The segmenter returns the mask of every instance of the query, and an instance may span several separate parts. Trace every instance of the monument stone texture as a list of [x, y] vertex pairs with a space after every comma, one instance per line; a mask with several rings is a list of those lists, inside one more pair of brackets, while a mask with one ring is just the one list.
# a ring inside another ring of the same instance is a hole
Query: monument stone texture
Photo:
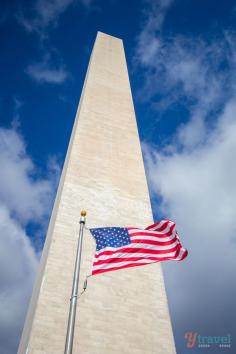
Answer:
[[[102, 33], [98, 32], [92, 53], [73, 129], [42, 256], [19, 348], [18, 354], [64, 354], [69, 306], [79, 228], [80, 211], [84, 209], [87, 213], [86, 227], [119, 226], [145, 227], [153, 222], [148, 190], [136, 122], [122, 40]], [[159, 263], [144, 266], [129, 268], [90, 277], [87, 290], [78, 301], [73, 353], [78, 354], [175, 354], [175, 348], [161, 267]], [[86, 228], [84, 236], [80, 280], [80, 290], [86, 275], [90, 274], [95, 250], [95, 242]]]

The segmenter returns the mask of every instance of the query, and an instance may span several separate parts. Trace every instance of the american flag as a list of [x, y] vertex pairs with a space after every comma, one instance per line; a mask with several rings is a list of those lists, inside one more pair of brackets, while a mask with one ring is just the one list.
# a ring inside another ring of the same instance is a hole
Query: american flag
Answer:
[[176, 224], [169, 220], [163, 220], [149, 226], [143, 230], [138, 228], [132, 227], [125, 228], [117, 227], [91, 228], [90, 231], [96, 242], [96, 251], [93, 264], [92, 275], [103, 273], [129, 267], [139, 266], [161, 261], [170, 260], [175, 260], [182, 261], [188, 254], [187, 250], [182, 247], [176, 228]]

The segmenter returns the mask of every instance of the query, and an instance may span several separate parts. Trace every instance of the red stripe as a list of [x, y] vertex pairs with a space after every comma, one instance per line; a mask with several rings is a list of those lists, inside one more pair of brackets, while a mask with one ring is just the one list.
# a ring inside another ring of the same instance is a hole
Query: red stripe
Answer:
[[[143, 230], [141, 231], [133, 232], [129, 232], [129, 235], [130, 237], [143, 235], [148, 237], [149, 236], [153, 236], [158, 238], [162, 238], [166, 237], [171, 236], [171, 234], [174, 232], [170, 230], [169, 229], [168, 233], [162, 233], [154, 232], [154, 230], [151, 234], [150, 230], [148, 233]], [[169, 234], [170, 232], [170, 236]]]
[[173, 224], [172, 226], [171, 224], [170, 230], [168, 232], [164, 233], [159, 233], [159, 231], [153, 231], [153, 233], [148, 232], [148, 233], [144, 231], [146, 230], [141, 230], [137, 232], [131, 234], [129, 231], [129, 233], [130, 237], [135, 236], [144, 235], [148, 237], [148, 236], [163, 237], [168, 237], [172, 235], [173, 233], [173, 229], [175, 228], [175, 224]]
[[112, 251], [106, 250], [108, 251], [104, 251], [98, 254], [95, 254], [95, 258], [99, 258], [102, 255], [110, 255], [122, 253], [144, 253], [157, 254], [161, 254], [173, 252], [179, 245], [178, 245], [173, 248], [172, 248], [165, 250], [155, 250], [144, 248], [134, 248], [130, 247], [119, 249], [121, 250]]
[[186, 249], [182, 256], [178, 261], [181, 261], [187, 257], [188, 253], [188, 252]]
[[[152, 228], [156, 227], [164, 220], [157, 222], [151, 225], [150, 225], [144, 229], [148, 230]], [[168, 222], [168, 220], [165, 220], [167, 221], [163, 224], [167, 224], [165, 223]]]
[[[160, 261], [164, 260], [163, 259], [163, 257], [154, 257], [148, 256], [147, 258], [143, 257], [137, 257], [119, 258], [111, 258], [104, 260], [99, 260], [93, 263], [93, 265], [94, 267], [102, 264], [107, 264], [125, 262], [133, 262], [146, 259], [147, 260]], [[179, 254], [179, 249], [176, 249], [176, 253], [172, 256], [167, 257], [172, 259], [174, 258], [177, 258]], [[165, 258], [167, 258], [166, 256]]]
[[175, 236], [172, 240], [168, 241], [160, 242], [161, 241], [147, 240], [145, 239], [131, 240], [132, 244], [135, 243], [143, 243], [155, 245], [164, 246], [169, 245], [177, 241], [178, 240]]
[[[158, 229], [158, 226], [162, 221], [155, 223], [151, 225], [150, 225], [143, 230], [145, 230], [154, 229], [159, 231], [159, 229], [163, 229], [166, 228], [169, 223], [173, 224], [172, 223], [172, 222], [168, 220], [166, 220], [161, 226], [160, 225]], [[133, 229], [141, 230], [140, 228], [134, 227], [127, 227], [128, 230]]]
[[157, 226], [161, 223], [159, 222], [151, 225], [144, 229], [147, 229], [145, 230], [154, 229], [158, 231], [163, 231], [168, 225], [170, 222], [171, 224], [173, 223], [169, 220], [168, 219], [165, 223], [160, 226]]
[[178, 244], [177, 246], [176, 255], [175, 253], [175, 258], [177, 258], [178, 257], [180, 252], [182, 248], [180, 244]]
[[[113, 271], [125, 268], [133, 267], [137, 266], [148, 265], [150, 264], [160, 262], [158, 261], [154, 261], [151, 263], [133, 263], [125, 265], [118, 267], [113, 267], [105, 269], [101, 269], [95, 270], [92, 271], [92, 275], [95, 275], [103, 273], [110, 271]], [[176, 256], [172, 257], [164, 257], [160, 260], [162, 261], [171, 260], [175, 260], [175, 259]]]

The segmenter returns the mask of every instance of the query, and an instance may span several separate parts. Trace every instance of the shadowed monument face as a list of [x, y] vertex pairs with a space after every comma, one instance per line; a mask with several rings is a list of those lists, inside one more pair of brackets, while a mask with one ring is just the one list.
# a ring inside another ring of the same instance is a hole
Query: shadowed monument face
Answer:
[[[83, 209], [88, 211], [87, 227], [116, 226], [124, 227], [134, 225], [141, 228], [150, 225], [153, 221], [135, 116], [122, 40], [99, 32], [92, 53], [73, 129], [44, 248], [39, 271], [36, 281], [18, 353], [52, 354], [64, 352], [70, 298], [79, 226], [79, 212]], [[86, 292], [78, 303], [73, 353], [112, 354], [123, 352], [127, 354], [174, 354], [175, 350], [163, 279], [160, 264], [153, 264], [144, 267], [130, 268], [91, 277]], [[90, 275], [95, 247], [94, 241], [87, 230], [84, 236], [80, 280], [80, 289], [86, 276]]]

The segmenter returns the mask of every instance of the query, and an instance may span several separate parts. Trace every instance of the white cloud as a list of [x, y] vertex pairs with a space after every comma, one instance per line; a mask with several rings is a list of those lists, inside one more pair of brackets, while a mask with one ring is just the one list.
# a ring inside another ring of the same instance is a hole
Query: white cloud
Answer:
[[[226, 93], [222, 89], [222, 80], [228, 80], [228, 85], [232, 84], [227, 72], [220, 71], [219, 68], [226, 59], [231, 65], [235, 65], [231, 57], [226, 57], [230, 52], [227, 41], [223, 38], [215, 43], [207, 43], [202, 40], [198, 39], [178, 37], [163, 38], [155, 34], [155, 30], [152, 36], [147, 43], [138, 43], [136, 55], [136, 63], [144, 68], [144, 88], [141, 93], [146, 100], [154, 98], [154, 101], [157, 93], [168, 96], [169, 102], [173, 103], [184, 97], [193, 105], [200, 109], [207, 111], [222, 98], [224, 98]], [[151, 49], [152, 55], [146, 54], [150, 52], [150, 46], [156, 50]], [[156, 99], [157, 107], [159, 102]]]
[[[26, 231], [27, 225], [32, 224], [37, 225], [37, 232], [44, 233], [51, 207], [57, 184], [59, 172], [58, 165], [53, 158], [49, 162], [49, 169], [47, 172], [48, 177], [41, 178], [40, 174], [29, 155], [27, 153], [25, 143], [21, 135], [13, 128], [10, 129], [0, 128], [0, 163], [1, 167], [0, 182], [0, 293], [0, 352], [6, 354], [11, 354], [16, 352], [22, 329], [25, 315], [38, 262], [38, 256], [32, 246]], [[35, 235], [31, 235], [33, 241], [35, 241]]]
[[[40, 83], [62, 84], [69, 76], [68, 72], [60, 59], [58, 61], [58, 53], [55, 52], [55, 49], [47, 49], [48, 30], [52, 27], [56, 26], [60, 17], [68, 8], [77, 2], [74, 0], [54, 0], [50, 1], [44, 0], [37, 0], [32, 7], [28, 6], [22, 6], [20, 11], [17, 14], [18, 22], [29, 32], [34, 32], [38, 34], [40, 41], [40, 46], [44, 56], [42, 60], [30, 64], [25, 71], [32, 79]], [[89, 6], [89, 1], [84, 0], [85, 5]]]
[[39, 83], [61, 84], [67, 79], [69, 74], [68, 73], [63, 65], [56, 66], [51, 63], [50, 64], [49, 56], [46, 56], [43, 60], [42, 62], [34, 63], [28, 66], [26, 70], [26, 72], [31, 78]]
[[[226, 32], [217, 38], [205, 40], [199, 37], [190, 37], [178, 35], [164, 35], [161, 30], [168, 6], [172, 3], [168, 2], [162, 11], [158, 10], [158, 2], [154, 2], [155, 6], [152, 5], [146, 15], [146, 20], [144, 26], [137, 39], [137, 45], [135, 59], [135, 63], [138, 69], [142, 69], [144, 83], [138, 95], [141, 101], [145, 102], [149, 101], [154, 109], [160, 114], [167, 110], [171, 105], [182, 102], [189, 114], [191, 121], [180, 127], [178, 136], [175, 135], [179, 143], [193, 148], [204, 140], [206, 131], [206, 120], [221, 108], [222, 104], [233, 95], [235, 91], [236, 75], [235, 77], [236, 61], [235, 34]], [[156, 17], [161, 17], [161, 20], [156, 21]]]
[[29, 32], [35, 31], [40, 33], [40, 32], [48, 27], [48, 26], [53, 25], [55, 26], [61, 14], [64, 13], [69, 6], [74, 3], [74, 0], [54, 0], [50, 1], [44, 0], [37, 0], [33, 8], [27, 8], [21, 9], [21, 11], [18, 15], [18, 19], [19, 23], [23, 25], [25, 29]]
[[19, 114], [21, 109], [24, 104], [24, 103], [20, 97], [18, 96], [14, 96], [13, 99], [13, 118], [11, 124], [12, 127], [16, 129], [19, 127], [20, 127], [20, 114]]
[[236, 177], [236, 166], [234, 162], [236, 153], [236, 107], [235, 99], [226, 104], [225, 110], [218, 119], [216, 128], [209, 134], [205, 143], [192, 150], [186, 149], [179, 153], [173, 145], [171, 154], [166, 154], [163, 150], [158, 151], [152, 147], [146, 145], [144, 149], [148, 176], [152, 193], [160, 198], [159, 204], [154, 204], [155, 209], [176, 221], [184, 245], [189, 251], [189, 257], [182, 265], [165, 264], [168, 293], [176, 335], [179, 342], [186, 331], [199, 331], [203, 334], [212, 333], [232, 333], [234, 325], [231, 319], [231, 312], [235, 305], [235, 285], [232, 281], [233, 275], [233, 270], [236, 266], [235, 252], [236, 246], [236, 211], [235, 207], [236, 193], [235, 183]]
[[49, 201], [52, 196], [52, 181], [50, 180], [38, 179], [34, 177], [37, 175], [37, 170], [32, 161], [26, 152], [25, 144], [21, 136], [13, 129], [6, 129], [0, 128], [0, 163], [1, 167], [0, 182], [0, 199], [6, 206], [21, 222], [25, 223], [31, 220], [41, 222], [48, 212]]
[[26, 311], [38, 263], [38, 259], [22, 227], [11, 217], [8, 209], [0, 203], [0, 284], [0, 311], [1, 315], [0, 320], [0, 352], [6, 354], [15, 353], [17, 349], [18, 343], [20, 337]]
[[146, 65], [152, 62], [160, 48], [160, 43], [158, 39], [157, 40], [157, 35], [161, 29], [165, 18], [166, 13], [171, 4], [172, 4], [173, 0], [148, 0], [144, 2], [149, 8], [149, 12], [145, 11], [146, 19], [144, 24], [143, 29], [140, 33], [137, 40], [138, 41], [137, 46], [137, 59], [141, 64]]
[[80, 0], [80, 1], [83, 5], [87, 7], [91, 6], [91, 4], [95, 1], [93, 0]]
[[[183, 207], [187, 215], [193, 211], [194, 221], [194, 226], [198, 228], [203, 227], [202, 222], [207, 214], [207, 221], [212, 229], [221, 233], [229, 228], [229, 230], [234, 229], [235, 223], [236, 211], [234, 207], [236, 196], [235, 180], [236, 174], [236, 167], [233, 162], [236, 151], [236, 102], [233, 100], [226, 104], [225, 110], [218, 119], [217, 125], [208, 136], [205, 142], [193, 150], [185, 149], [179, 152], [173, 145], [171, 154], [148, 147], [145, 148], [150, 180], [153, 191], [164, 196], [162, 206], [165, 212], [168, 210], [172, 214], [184, 216], [182, 222], [184, 222], [185, 216], [181, 209]], [[187, 211], [191, 204], [191, 211]], [[215, 212], [209, 213], [210, 209]], [[218, 223], [213, 222], [216, 218]]]
[[[203, 335], [217, 335], [235, 332], [235, 322], [232, 316], [232, 308], [236, 307], [235, 296], [236, 285], [232, 280], [234, 276], [233, 271], [236, 266], [235, 252], [236, 244], [236, 211], [235, 207], [236, 193], [236, 166], [234, 162], [236, 151], [236, 81], [235, 68], [236, 59], [235, 33], [225, 32], [211, 40], [210, 33], [206, 38], [165, 34], [162, 30], [167, 8], [162, 12], [161, 20], [155, 21], [156, 17], [161, 15], [152, 5], [145, 14], [146, 21], [137, 41], [135, 63], [139, 71], [143, 72], [144, 84], [138, 96], [143, 97], [143, 101], [150, 104], [158, 116], [167, 113], [169, 120], [171, 113], [175, 122], [173, 110], [168, 110], [174, 103], [179, 109], [178, 113], [185, 112], [185, 117], [177, 126], [173, 124], [172, 135], [168, 135], [168, 141], [162, 142], [161, 146], [154, 146], [147, 143], [143, 144], [148, 177], [155, 214], [171, 218], [176, 221], [184, 246], [189, 249], [189, 257], [181, 264], [168, 263], [164, 265], [166, 282], [177, 347], [180, 352], [185, 352], [184, 333], [190, 331], [197, 332]], [[168, 122], [158, 121], [166, 126]], [[153, 121], [153, 129], [156, 129]]]
[[[71, 6], [75, 5], [79, 2], [75, 0], [50, 0], [52, 1], [44, 0], [36, 0], [36, 1], [33, 7], [22, 7], [20, 11], [18, 12], [17, 17], [19, 23], [24, 27], [26, 31], [31, 32], [35, 32], [39, 34], [43, 39], [45, 36], [45, 30], [51, 26], [56, 26], [61, 15]], [[79, 0], [80, 3], [88, 9], [95, 0]]]

